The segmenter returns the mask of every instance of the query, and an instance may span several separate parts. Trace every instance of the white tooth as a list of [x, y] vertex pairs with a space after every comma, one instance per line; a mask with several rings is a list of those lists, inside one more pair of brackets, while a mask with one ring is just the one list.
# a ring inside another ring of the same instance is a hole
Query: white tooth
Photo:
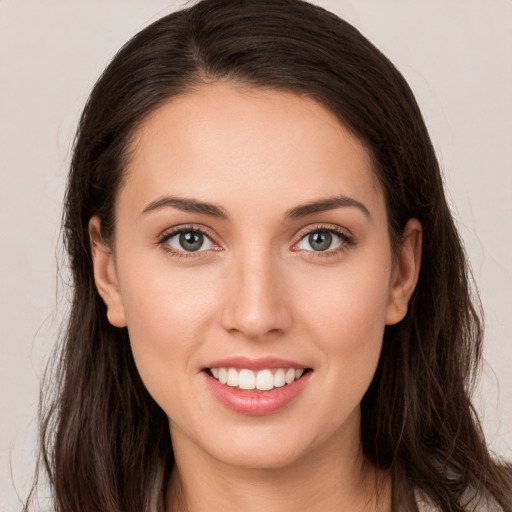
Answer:
[[229, 368], [227, 371], [227, 382], [226, 382], [228, 386], [237, 387], [239, 384], [239, 377], [238, 372], [237, 370], [233, 368]]
[[213, 376], [217, 379], [219, 378], [219, 369], [217, 368], [211, 368], [211, 372]]
[[302, 375], [304, 373], [304, 369], [298, 369], [296, 370], [295, 371], [295, 379], [299, 379]]
[[275, 374], [274, 377], [274, 386], [276, 387], [280, 387], [284, 386], [286, 382], [285, 377], [285, 371], [282, 369], [278, 369]]
[[255, 388], [256, 382], [256, 378], [254, 372], [250, 370], [246, 369], [241, 369], [239, 375], [239, 388], [246, 390], [251, 390]]
[[273, 389], [274, 385], [272, 372], [267, 369], [258, 372], [256, 379], [256, 389], [264, 391]]
[[226, 368], [219, 368], [219, 374], [218, 379], [220, 383], [225, 384], [226, 384], [227, 380], [227, 373]]
[[286, 373], [285, 380], [286, 384], [288, 384], [292, 383], [295, 379], [295, 371], [293, 368], [289, 368]]

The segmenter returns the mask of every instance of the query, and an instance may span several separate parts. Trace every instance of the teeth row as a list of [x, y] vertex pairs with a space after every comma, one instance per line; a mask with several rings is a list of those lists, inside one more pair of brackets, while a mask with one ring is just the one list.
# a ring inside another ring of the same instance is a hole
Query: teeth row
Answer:
[[271, 390], [275, 387], [281, 387], [294, 381], [302, 376], [304, 369], [277, 369], [274, 374], [271, 369], [266, 369], [255, 372], [249, 369], [221, 368], [211, 368], [210, 370], [213, 377], [223, 384], [245, 390], [251, 390], [255, 389], [263, 391]]

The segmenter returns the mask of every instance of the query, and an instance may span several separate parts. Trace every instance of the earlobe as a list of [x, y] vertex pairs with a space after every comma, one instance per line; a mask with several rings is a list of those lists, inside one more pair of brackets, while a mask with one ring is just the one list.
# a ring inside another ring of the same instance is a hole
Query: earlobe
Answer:
[[416, 219], [410, 219], [407, 224], [401, 237], [401, 241], [396, 250], [395, 259], [395, 267], [393, 271], [392, 279], [386, 314], [386, 325], [392, 325], [398, 323], [405, 317], [408, 309], [408, 304], [416, 286], [419, 274], [421, 262], [422, 242], [422, 224]]
[[90, 219], [89, 224], [89, 235], [90, 241], [95, 283], [99, 293], [107, 307], [107, 316], [110, 323], [117, 327], [126, 327], [126, 321], [122, 299], [119, 288], [113, 252], [104, 242], [101, 237], [101, 225], [99, 217], [95, 216]]

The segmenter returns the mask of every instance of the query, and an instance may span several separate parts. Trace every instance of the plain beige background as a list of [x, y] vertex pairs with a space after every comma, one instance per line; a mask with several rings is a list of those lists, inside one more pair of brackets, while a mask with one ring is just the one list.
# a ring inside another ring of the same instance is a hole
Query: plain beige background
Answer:
[[[60, 322], [66, 310], [66, 285], [57, 280], [57, 262], [61, 263], [61, 278], [65, 278], [65, 260], [59, 247], [59, 228], [63, 191], [75, 124], [93, 83], [118, 48], [139, 29], [185, 2], [166, 0], [4, 0], [0, 2], [0, 330], [0, 511], [20, 510], [12, 480], [23, 497], [30, 484], [37, 449], [35, 438], [39, 380], [49, 353], [58, 336]], [[486, 313], [486, 346], [482, 382], [474, 402], [484, 418], [485, 432], [494, 450], [512, 459], [512, 104], [512, 4], [511, 0], [327, 0], [318, 2], [353, 23], [393, 61], [409, 81], [420, 104], [444, 170], [447, 192], [470, 257]]]

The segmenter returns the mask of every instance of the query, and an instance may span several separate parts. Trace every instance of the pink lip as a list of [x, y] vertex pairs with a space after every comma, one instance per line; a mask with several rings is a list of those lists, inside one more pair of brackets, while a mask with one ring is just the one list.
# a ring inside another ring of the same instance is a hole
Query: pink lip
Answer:
[[[267, 391], [249, 391], [241, 390], [222, 384], [207, 372], [202, 372], [210, 389], [214, 395], [221, 403], [234, 412], [250, 415], [267, 415], [278, 411], [283, 408], [293, 400], [304, 388], [307, 384], [311, 375], [314, 372], [307, 372], [299, 379], [287, 385]], [[230, 365], [225, 366], [236, 367], [232, 365]], [[277, 366], [282, 368], [286, 366]]]
[[291, 368], [300, 369], [309, 367], [297, 362], [273, 357], [253, 359], [245, 357], [233, 357], [219, 360], [210, 363], [204, 368], [219, 368], [223, 367], [227, 368], [248, 369], [255, 371], [264, 369], [283, 368]]

